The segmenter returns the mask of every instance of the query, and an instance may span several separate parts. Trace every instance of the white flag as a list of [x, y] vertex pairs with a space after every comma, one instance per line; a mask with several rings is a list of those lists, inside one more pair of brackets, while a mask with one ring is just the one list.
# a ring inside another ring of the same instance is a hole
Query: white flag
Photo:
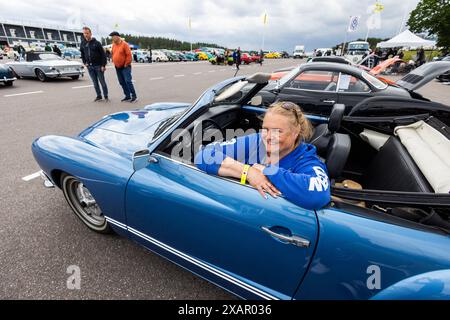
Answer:
[[351, 16], [348, 28], [348, 32], [352, 32], [356, 31], [359, 25], [360, 16]]

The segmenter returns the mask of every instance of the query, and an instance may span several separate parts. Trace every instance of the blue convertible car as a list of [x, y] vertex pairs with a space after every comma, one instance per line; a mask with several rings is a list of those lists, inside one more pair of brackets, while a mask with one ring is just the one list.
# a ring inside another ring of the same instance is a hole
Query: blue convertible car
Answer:
[[[327, 166], [332, 185], [333, 200], [321, 210], [307, 210], [282, 198], [264, 200], [256, 190], [231, 179], [209, 175], [197, 169], [193, 162], [198, 146], [185, 136], [200, 136], [199, 146], [210, 143], [209, 138], [230, 129], [261, 129], [260, 116], [266, 111], [258, 92], [267, 85], [270, 75], [257, 74], [252, 76], [233, 78], [210, 88], [194, 104], [172, 103], [153, 104], [139, 110], [111, 114], [89, 127], [76, 137], [46, 136], [33, 141], [32, 152], [41, 169], [46, 187], [59, 187], [73, 211], [88, 228], [101, 233], [115, 232], [122, 235], [240, 297], [250, 299], [450, 299], [450, 182], [448, 110], [435, 104], [401, 101], [380, 102], [378, 97], [375, 110], [370, 107], [372, 100], [354, 107], [351, 114], [344, 116], [345, 106], [335, 105], [329, 118], [309, 116], [315, 127], [315, 134], [310, 143], [314, 144]], [[380, 111], [380, 104], [387, 106]]]

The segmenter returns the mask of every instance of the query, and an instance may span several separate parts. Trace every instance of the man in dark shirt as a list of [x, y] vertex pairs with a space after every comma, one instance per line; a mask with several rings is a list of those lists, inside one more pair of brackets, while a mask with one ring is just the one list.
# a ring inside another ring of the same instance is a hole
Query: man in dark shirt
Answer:
[[80, 48], [82, 60], [88, 71], [93, 83], [97, 96], [94, 101], [96, 102], [102, 100], [102, 93], [100, 89], [99, 82], [100, 82], [103, 92], [103, 96], [106, 101], [108, 101], [108, 89], [106, 83], [104, 74], [106, 69], [107, 61], [106, 54], [104, 49], [99, 41], [92, 37], [92, 32], [90, 28], [84, 26], [83, 30], [84, 40], [81, 44]]

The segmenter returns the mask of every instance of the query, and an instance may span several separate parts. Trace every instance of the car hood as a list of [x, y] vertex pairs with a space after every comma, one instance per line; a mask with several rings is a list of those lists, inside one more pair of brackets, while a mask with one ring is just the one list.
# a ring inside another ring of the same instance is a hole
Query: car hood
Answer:
[[434, 62], [429, 62], [414, 70], [401, 79], [396, 82], [396, 84], [410, 91], [416, 90], [422, 87], [438, 76], [450, 70], [450, 61], [438, 61]]
[[79, 137], [85, 141], [99, 147], [108, 149], [120, 155], [130, 159], [135, 152], [147, 148], [154, 136], [155, 131], [161, 122], [173, 116], [186, 110], [191, 105], [187, 103], [159, 103], [147, 106], [142, 109], [117, 113], [106, 116], [104, 118], [80, 133]]

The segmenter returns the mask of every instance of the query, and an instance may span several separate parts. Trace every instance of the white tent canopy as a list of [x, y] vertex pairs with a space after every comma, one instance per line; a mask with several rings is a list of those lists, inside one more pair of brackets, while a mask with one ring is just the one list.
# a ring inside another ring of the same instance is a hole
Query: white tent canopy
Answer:
[[433, 47], [436, 45], [436, 41], [426, 40], [421, 38], [417, 36], [407, 29], [406, 30], [393, 38], [387, 41], [378, 43], [377, 47], [383, 48], [404, 47]]

